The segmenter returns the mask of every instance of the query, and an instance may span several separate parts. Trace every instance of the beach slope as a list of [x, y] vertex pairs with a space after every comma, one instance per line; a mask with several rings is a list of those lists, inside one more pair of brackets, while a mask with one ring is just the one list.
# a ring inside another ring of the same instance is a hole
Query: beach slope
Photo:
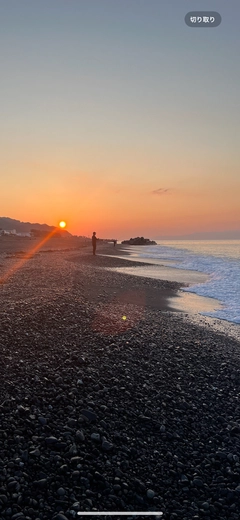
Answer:
[[[239, 342], [225, 335], [214, 333], [210, 327], [200, 327], [185, 322], [180, 314], [171, 312], [169, 305], [169, 295], [178, 291], [179, 283], [151, 280], [128, 276], [103, 269], [129, 261], [106, 257], [92, 257], [90, 247], [72, 251], [54, 250], [47, 248], [24, 261], [16, 250], [7, 254], [1, 251], [0, 319], [1, 335], [0, 344], [1, 426], [0, 430], [1, 466], [0, 514], [1, 519], [18, 518], [37, 518], [42, 520], [56, 518], [72, 518], [79, 511], [162, 511], [164, 519], [238, 519], [240, 514], [239, 458], [240, 440], [240, 395]], [[102, 252], [108, 254], [108, 248], [103, 246]], [[157, 294], [161, 296], [157, 305]]]

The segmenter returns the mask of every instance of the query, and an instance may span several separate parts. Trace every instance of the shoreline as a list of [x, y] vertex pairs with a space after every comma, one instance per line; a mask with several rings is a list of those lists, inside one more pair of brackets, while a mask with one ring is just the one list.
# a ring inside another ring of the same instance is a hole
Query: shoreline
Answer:
[[[173, 293], [169, 295], [169, 310], [180, 313], [183, 319], [189, 321], [202, 327], [204, 326], [209, 327], [214, 331], [228, 335], [236, 340], [240, 341], [240, 325], [215, 317], [206, 316], [200, 313], [211, 312], [221, 306], [221, 302], [212, 298], [203, 297], [194, 293], [182, 291], [182, 288], [201, 281], [207, 280], [208, 276], [203, 273], [171, 268], [171, 263], [169, 267], [155, 262], [145, 261], [140, 262], [135, 258], [130, 260], [132, 249], [128, 252], [126, 245], [122, 251], [119, 247], [121, 256], [117, 257], [122, 259], [126, 256], [128, 260], [132, 262], [132, 272], [134, 267], [157, 266], [161, 268], [158, 272], [159, 276], [164, 270], [164, 281], [169, 276], [168, 281], [174, 281], [180, 285], [176, 288], [177, 296]], [[122, 266], [120, 268], [116, 267], [111, 268], [118, 272], [130, 272], [131, 268], [129, 269]], [[180, 282], [181, 276], [181, 270], [184, 274], [183, 279], [185, 281]], [[132, 276], [141, 276], [141, 274], [135, 274]], [[152, 281], [159, 279], [152, 277]], [[111, 251], [107, 255], [112, 256]]]
[[[183, 291], [182, 288], [190, 285], [200, 279], [199, 274], [207, 280], [207, 274], [177, 269], [164, 265], [157, 263], [164, 273], [163, 279], [142, 277], [142, 282], [134, 280], [136, 273], [129, 275], [135, 289], [141, 286], [147, 297], [140, 292], [140, 299], [154, 308], [178, 313], [185, 319], [189, 319], [190, 323], [195, 323], [201, 327], [205, 325], [213, 330], [227, 335], [240, 341], [240, 325], [221, 319], [204, 315], [205, 308], [212, 312], [221, 302], [212, 298], [203, 297], [194, 293]], [[76, 237], [60, 239], [51, 239], [44, 244], [35, 254], [60, 252], [80, 254], [83, 262], [89, 263], [99, 268], [111, 269], [125, 276], [125, 269], [144, 268], [155, 264], [146, 260], [140, 261], [130, 258], [133, 252], [133, 247], [119, 244], [114, 248], [112, 244], [100, 243], [97, 250], [97, 256], [93, 258], [91, 245]], [[21, 260], [28, 251], [35, 248], [42, 240], [17, 237], [1, 237], [0, 244], [0, 267], [5, 258], [12, 258], [14, 265], [15, 259]], [[90, 282], [88, 297], [95, 298], [96, 291], [94, 287], [90, 288]], [[180, 281], [179, 271], [184, 273], [185, 281]], [[131, 300], [136, 304], [138, 298], [131, 296]], [[114, 288], [109, 288], [109, 295], [114, 292]], [[124, 278], [122, 278], [122, 287], [124, 288]], [[169, 280], [165, 277], [170, 273]], [[149, 281], [145, 284], [144, 279]]]
[[[240, 435], [240, 410], [238, 400], [240, 384], [240, 343], [225, 334], [186, 321], [181, 313], [172, 312], [165, 306], [162, 311], [147, 304], [142, 297], [145, 289], [177, 291], [179, 283], [127, 277], [102, 268], [119, 261], [91, 255], [91, 248], [74, 251], [45, 251], [32, 256], [0, 286], [0, 385], [2, 397], [0, 407], [2, 424], [0, 429], [1, 469], [0, 517], [7, 520], [17, 514], [41, 520], [71, 520], [78, 511], [130, 511], [158, 511], [163, 511], [163, 520], [199, 518], [238, 520], [240, 512], [239, 465]], [[4, 259], [5, 270], [20, 260], [13, 257]], [[128, 298], [131, 291], [135, 294], [135, 301]]]

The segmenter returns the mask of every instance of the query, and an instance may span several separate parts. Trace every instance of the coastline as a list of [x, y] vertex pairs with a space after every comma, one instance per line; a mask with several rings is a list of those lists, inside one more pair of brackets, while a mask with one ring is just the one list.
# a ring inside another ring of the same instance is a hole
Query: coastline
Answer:
[[[222, 319], [206, 316], [200, 313], [208, 311], [212, 311], [221, 306], [221, 302], [212, 298], [203, 297], [190, 292], [182, 291], [182, 288], [192, 284], [204, 282], [208, 278], [206, 274], [193, 271], [189, 271], [171, 268], [171, 262], [167, 262], [168, 266], [164, 260], [163, 266], [157, 261], [147, 259], [143, 261], [139, 262], [135, 255], [132, 259], [133, 251], [133, 247], [129, 248], [120, 245], [118, 251], [113, 253], [117, 258], [121, 259], [125, 258], [132, 263], [123, 264], [111, 268], [115, 271], [127, 275], [134, 271], [134, 267], [138, 267], [134, 276], [143, 276], [148, 277], [148, 270], [150, 267], [150, 272], [149, 277], [154, 281], [158, 280], [161, 275], [164, 280], [171, 281], [177, 283], [175, 291], [177, 292], [169, 294], [168, 306], [171, 311], [180, 313], [183, 320], [203, 327], [209, 327], [214, 331], [222, 333], [240, 341], [240, 326]], [[112, 256], [111, 250], [107, 252], [109, 256]], [[156, 268], [156, 275], [153, 274]], [[139, 267], [143, 267], [142, 271]], [[146, 272], [144, 274], [144, 267]]]
[[[113, 247], [101, 246], [94, 258], [89, 247], [67, 251], [64, 240], [62, 250], [54, 251], [49, 247], [22, 263], [0, 287], [1, 360], [0, 369], [2, 398], [0, 408], [2, 423], [0, 434], [2, 479], [0, 505], [0, 518], [9, 518], [8, 509], [14, 514], [48, 520], [62, 515], [69, 520], [75, 516], [70, 512], [91, 511], [162, 511], [164, 520], [189, 518], [238, 519], [240, 514], [239, 497], [240, 408], [237, 398], [240, 382], [239, 364], [240, 354], [239, 343], [228, 335], [192, 323], [179, 312], [170, 312], [169, 301], [180, 289], [179, 283], [126, 276], [106, 269], [129, 261], [117, 259]], [[19, 257], [1, 253], [1, 274], [19, 262]], [[162, 292], [162, 309], [147, 300], [148, 292], [152, 294]], [[100, 250], [108, 254], [113, 251], [112, 259], [100, 255]]]

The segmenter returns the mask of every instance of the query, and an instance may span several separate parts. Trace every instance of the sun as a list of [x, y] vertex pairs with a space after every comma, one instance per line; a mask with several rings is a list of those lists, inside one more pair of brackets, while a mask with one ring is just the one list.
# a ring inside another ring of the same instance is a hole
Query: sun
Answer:
[[66, 222], [65, 221], [61, 221], [59, 224], [59, 227], [63, 229], [64, 228], [66, 227]]

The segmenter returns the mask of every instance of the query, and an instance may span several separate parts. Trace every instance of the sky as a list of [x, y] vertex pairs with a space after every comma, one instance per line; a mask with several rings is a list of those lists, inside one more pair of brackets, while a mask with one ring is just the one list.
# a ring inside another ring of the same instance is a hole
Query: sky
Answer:
[[[74, 234], [91, 236], [94, 229], [101, 238], [128, 238], [141, 235], [151, 238], [205, 231], [218, 231], [240, 229], [240, 179], [239, 170], [240, 100], [239, 96], [240, 74], [239, 56], [240, 48], [240, 35], [239, 31], [240, 3], [236, 0], [93, 0], [0, 0], [0, 49], [1, 71], [0, 87], [1, 105], [0, 132], [0, 215], [20, 220], [55, 225], [62, 219], [66, 220], [68, 231]], [[216, 28], [191, 28], [183, 20], [188, 12], [199, 10], [220, 12], [222, 23]]]

